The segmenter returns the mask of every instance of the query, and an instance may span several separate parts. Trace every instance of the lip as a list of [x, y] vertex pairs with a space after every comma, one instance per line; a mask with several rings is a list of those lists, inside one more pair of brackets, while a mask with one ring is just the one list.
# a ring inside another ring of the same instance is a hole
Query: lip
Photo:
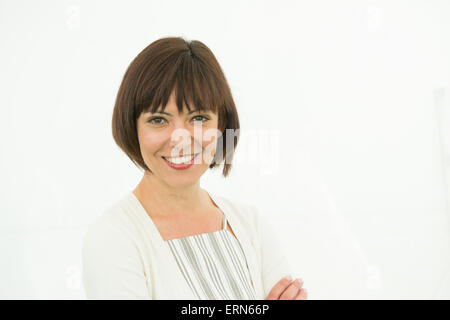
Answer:
[[[187, 156], [193, 156], [196, 154], [191, 154], [187, 155], [180, 155], [175, 158], [179, 158]], [[164, 158], [169, 159], [170, 158], [174, 158], [170, 156], [161, 156]]]
[[166, 158], [162, 156], [162, 158], [166, 164], [167, 164], [172, 168], [176, 170], [183, 170], [187, 169], [193, 165], [194, 164], [194, 160], [197, 158], [200, 153], [199, 153], [195, 155], [190, 162], [183, 164], [176, 164], [169, 162]]

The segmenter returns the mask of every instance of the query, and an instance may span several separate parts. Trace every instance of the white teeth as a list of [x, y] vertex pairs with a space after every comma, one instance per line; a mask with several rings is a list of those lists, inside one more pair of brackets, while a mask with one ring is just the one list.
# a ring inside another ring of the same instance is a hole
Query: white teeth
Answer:
[[168, 161], [175, 164], [181, 164], [190, 162], [195, 156], [196, 155], [193, 155], [189, 156], [180, 157], [172, 158], [164, 158]]

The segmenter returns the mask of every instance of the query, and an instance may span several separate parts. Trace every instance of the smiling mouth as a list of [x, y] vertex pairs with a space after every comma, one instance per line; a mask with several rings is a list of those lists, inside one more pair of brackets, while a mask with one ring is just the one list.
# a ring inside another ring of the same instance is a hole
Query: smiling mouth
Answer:
[[166, 157], [162, 156], [162, 158], [171, 163], [176, 164], [186, 164], [191, 162], [199, 153], [196, 154], [179, 157]]

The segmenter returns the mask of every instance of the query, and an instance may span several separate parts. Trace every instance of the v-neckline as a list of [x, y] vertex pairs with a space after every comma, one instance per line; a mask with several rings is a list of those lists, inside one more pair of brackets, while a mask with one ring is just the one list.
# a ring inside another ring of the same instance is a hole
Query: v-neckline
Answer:
[[[168, 241], [182, 239], [197, 236], [208, 235], [206, 234], [221, 232], [224, 230], [228, 232], [228, 226], [229, 220], [223, 208], [221, 208], [217, 201], [215, 197], [211, 196], [209, 192], [205, 190], [210, 199], [213, 203], [222, 213], [222, 225], [221, 229], [215, 231], [196, 234], [186, 236], [178, 238], [174, 238], [165, 240], [161, 234], [155, 223], [141, 202], [134, 193], [132, 190], [130, 193], [131, 196], [136, 203], [140, 209], [148, 217], [146, 218], [150, 223], [153, 230], [157, 235], [159, 240], [167, 244]], [[230, 227], [235, 235], [234, 229], [230, 222]], [[234, 237], [234, 236], [230, 231], [230, 235]]]
[[[257, 262], [254, 258], [255, 253], [247, 251], [253, 248], [248, 238], [245, 237], [244, 230], [240, 230], [238, 223], [233, 214], [233, 210], [225, 203], [221, 201], [219, 197], [212, 193], [210, 193], [205, 190], [210, 198], [226, 217], [227, 224], [225, 229], [228, 233], [228, 223], [234, 232], [234, 236], [230, 233], [240, 245], [244, 252], [250, 272], [253, 284], [257, 293], [262, 289], [261, 284], [257, 275], [258, 266]], [[163, 253], [166, 259], [171, 260], [170, 268], [173, 268], [176, 273], [179, 280], [184, 279], [179, 268], [175, 268], [178, 265], [172, 253], [168, 242], [163, 239], [156, 226], [151, 218], [135, 194], [131, 191], [128, 197], [137, 209], [139, 214], [143, 220], [148, 222], [149, 230], [153, 235], [153, 239], [159, 243], [158, 247], [164, 251], [160, 252]], [[191, 299], [190, 290], [186, 283], [181, 287], [177, 287], [184, 299]]]

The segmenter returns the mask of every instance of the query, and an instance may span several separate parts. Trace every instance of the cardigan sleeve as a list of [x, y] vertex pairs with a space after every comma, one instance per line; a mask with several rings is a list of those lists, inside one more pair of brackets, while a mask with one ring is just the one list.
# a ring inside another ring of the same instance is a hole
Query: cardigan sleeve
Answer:
[[82, 253], [82, 279], [87, 299], [100, 299], [104, 300], [121, 299], [151, 299], [148, 288], [143, 266], [138, 249], [132, 237], [122, 227], [115, 225], [111, 220], [99, 220], [92, 224], [83, 238]]
[[285, 276], [289, 275], [293, 275], [291, 266], [285, 248], [281, 246], [280, 237], [282, 235], [278, 235], [265, 216], [258, 212], [255, 207], [256, 215], [256, 222], [258, 237], [260, 245], [260, 258], [264, 296], [265, 299], [275, 284]]

